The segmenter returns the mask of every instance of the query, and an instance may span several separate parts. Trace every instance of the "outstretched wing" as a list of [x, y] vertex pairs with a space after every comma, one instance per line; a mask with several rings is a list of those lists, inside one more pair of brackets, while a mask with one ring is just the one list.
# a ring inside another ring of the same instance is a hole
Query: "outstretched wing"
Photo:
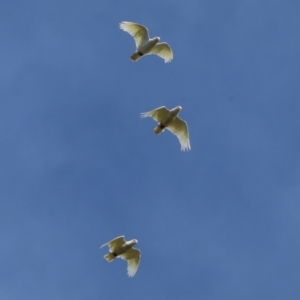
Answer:
[[125, 31], [129, 33], [134, 38], [136, 45], [137, 49], [139, 47], [148, 41], [149, 39], [148, 29], [145, 27], [137, 23], [129, 22], [121, 22], [120, 24], [120, 28]]
[[158, 43], [152, 48], [149, 54], [157, 54], [157, 55], [165, 60], [165, 64], [166, 63], [170, 62], [173, 58], [173, 54], [172, 50], [168, 44], [166, 43]]
[[127, 271], [128, 271], [128, 275], [129, 277], [133, 277], [137, 271], [140, 261], [140, 250], [132, 248], [125, 252], [125, 253], [120, 255], [121, 258], [127, 260], [128, 264]]
[[187, 150], [187, 151], [191, 149], [190, 144], [188, 128], [187, 123], [178, 117], [176, 117], [167, 127], [167, 129], [177, 136], [181, 145], [181, 150], [183, 151]]
[[163, 118], [170, 112], [165, 106], [163, 106], [156, 109], [145, 113], [141, 113], [141, 118], [150, 117], [151, 117], [155, 120], [160, 123]]
[[120, 236], [102, 245], [100, 248], [104, 247], [104, 246], [108, 245], [110, 252], [114, 252], [114, 251], [119, 249], [126, 241], [125, 242], [124, 236]]

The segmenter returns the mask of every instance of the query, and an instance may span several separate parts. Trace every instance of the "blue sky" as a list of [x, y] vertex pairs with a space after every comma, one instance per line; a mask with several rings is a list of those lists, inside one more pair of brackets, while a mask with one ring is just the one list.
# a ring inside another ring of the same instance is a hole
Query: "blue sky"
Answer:
[[[300, 1], [191, 1], [17, 1], [4, 1], [0, 3], [1, 66], [0, 71], [1, 99], [0, 122], [1, 126], [0, 211], [1, 244], [0, 299], [119, 299], [235, 299], [298, 299], [300, 292], [300, 156], [299, 121], [300, 99]], [[157, 36], [171, 45], [175, 59], [167, 65], [157, 56], [148, 56], [135, 63], [129, 59], [135, 48], [133, 38], [118, 28], [121, 21], [137, 22], [149, 27], [150, 36]], [[179, 116], [188, 122], [192, 150], [187, 153], [181, 152], [178, 139], [167, 131], [158, 136], [152, 134], [156, 123], [150, 119], [140, 119], [139, 114], [163, 105], [171, 109], [180, 104], [183, 108]], [[127, 278], [125, 261], [119, 260], [109, 264], [102, 258], [108, 249], [99, 249], [100, 245], [119, 235], [137, 239], [143, 257], [135, 278]]]

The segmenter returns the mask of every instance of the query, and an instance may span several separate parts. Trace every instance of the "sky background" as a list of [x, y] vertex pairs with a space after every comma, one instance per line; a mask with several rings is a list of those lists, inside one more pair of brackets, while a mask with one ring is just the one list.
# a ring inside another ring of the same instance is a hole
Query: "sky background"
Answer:
[[[74, 1], [61, 0], [43, 1], [1, 0], [0, 5], [0, 76], [1, 98], [0, 121], [0, 221], [1, 235], [0, 300], [116, 299], [147, 300], [182, 299], [265, 300], [300, 299], [300, 120], [300, 2], [296, 0], [228, 0]], [[158, 56], [147, 56], [135, 63], [129, 59], [135, 48], [133, 37], [119, 29], [120, 21], [133, 21], [147, 26], [151, 37], [158, 36], [172, 47], [175, 59], [167, 65]], [[157, 137], [153, 132], [156, 123], [150, 118], [140, 120], [139, 114], [164, 105], [170, 109], [179, 105], [183, 108], [179, 116], [188, 122], [192, 151], [182, 153], [177, 138], [167, 131]], [[118, 259], [109, 265], [103, 258], [108, 248], [99, 249], [100, 245], [120, 235], [128, 239], [136, 238], [142, 255], [140, 266], [135, 277], [127, 277], [126, 262]]]

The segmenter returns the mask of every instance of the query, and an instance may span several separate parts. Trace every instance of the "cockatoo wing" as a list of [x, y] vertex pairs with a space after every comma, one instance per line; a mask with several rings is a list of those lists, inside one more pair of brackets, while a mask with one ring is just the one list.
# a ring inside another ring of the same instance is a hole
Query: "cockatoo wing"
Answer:
[[114, 252], [114, 251], [119, 249], [126, 241], [125, 242], [124, 236], [119, 236], [121, 237], [118, 237], [102, 245], [100, 248], [104, 247], [104, 246], [108, 245], [110, 252]]
[[148, 29], [145, 27], [137, 23], [129, 22], [121, 22], [120, 24], [120, 28], [125, 31], [129, 33], [132, 37], [133, 35], [136, 45], [137, 49], [138, 48], [142, 45], [146, 43], [149, 39]]
[[170, 62], [173, 58], [173, 54], [172, 50], [168, 44], [166, 43], [158, 43], [153, 47], [149, 53], [150, 54], [157, 54], [157, 55], [165, 60], [165, 64], [166, 63]]
[[134, 276], [138, 268], [140, 261], [140, 250], [133, 248], [131, 248], [126, 252], [120, 255], [121, 258], [127, 260], [128, 264], [127, 271], [128, 269], [128, 276], [130, 277]]
[[179, 140], [181, 145], [181, 149], [182, 151], [189, 150], [191, 149], [190, 145], [189, 134], [188, 130], [187, 123], [178, 117], [176, 117], [166, 128], [178, 137]]
[[160, 123], [165, 116], [170, 112], [165, 106], [163, 106], [156, 109], [145, 113], [141, 113], [141, 118], [147, 117], [151, 117], [155, 120]]

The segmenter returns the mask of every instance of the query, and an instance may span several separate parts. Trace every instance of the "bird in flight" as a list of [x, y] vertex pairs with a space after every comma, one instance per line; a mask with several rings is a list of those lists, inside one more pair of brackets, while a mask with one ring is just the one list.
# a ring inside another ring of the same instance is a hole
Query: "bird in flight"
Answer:
[[128, 276], [132, 278], [135, 274], [138, 268], [140, 261], [141, 253], [140, 255], [140, 250], [133, 248], [133, 247], [138, 241], [135, 239], [126, 242], [123, 235], [118, 237], [106, 243], [99, 248], [101, 248], [107, 245], [108, 245], [109, 249], [109, 253], [104, 256], [104, 257], [108, 262], [112, 262], [115, 258], [121, 258], [125, 260], [127, 260], [128, 264], [127, 270], [128, 272]]
[[172, 50], [168, 44], [164, 42], [162, 43], [158, 43], [160, 40], [159, 36], [151, 39], [149, 37], [148, 29], [142, 25], [137, 23], [129, 22], [120, 22], [120, 28], [125, 31], [129, 33], [134, 38], [137, 48], [135, 53], [131, 57], [132, 61], [136, 61], [143, 56], [149, 54], [155, 54], [164, 59], [165, 63], [170, 62], [173, 58], [173, 54]]
[[181, 145], [181, 150], [183, 151], [187, 150], [187, 151], [191, 149], [190, 144], [188, 128], [187, 123], [178, 117], [178, 115], [182, 108], [180, 105], [170, 110], [163, 106], [148, 112], [141, 113], [141, 118], [147, 117], [151, 117], [158, 122], [158, 126], [154, 130], [154, 134], [159, 134], [167, 129], [177, 136]]

